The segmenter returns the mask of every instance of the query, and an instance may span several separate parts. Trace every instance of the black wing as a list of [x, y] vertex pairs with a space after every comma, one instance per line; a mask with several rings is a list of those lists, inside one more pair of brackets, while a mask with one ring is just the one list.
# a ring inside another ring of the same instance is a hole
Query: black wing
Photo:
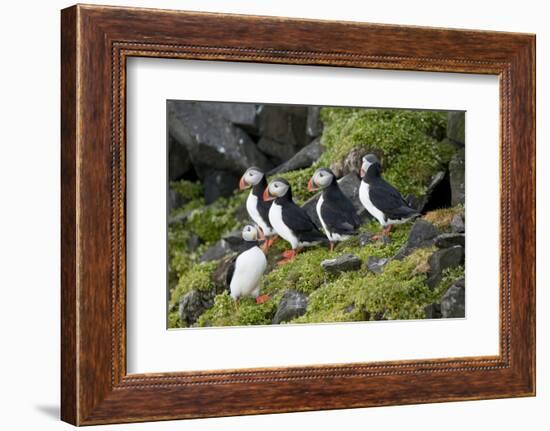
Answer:
[[342, 234], [353, 234], [360, 225], [360, 220], [353, 205], [349, 199], [342, 193], [342, 195], [338, 200], [324, 199], [321, 208], [321, 215], [325, 224], [330, 232]]
[[384, 213], [387, 217], [395, 219], [406, 218], [411, 217], [419, 213], [408, 205], [408, 204], [397, 190], [389, 184], [382, 180], [377, 185], [372, 185], [369, 189], [369, 197], [373, 204]]
[[258, 206], [257, 204], [258, 211], [260, 215], [266, 224], [267, 226], [272, 227], [270, 222], [269, 219], [269, 211], [273, 202], [274, 201], [264, 201], [261, 197], [259, 198], [258, 199]]
[[226, 277], [226, 286], [229, 291], [231, 281], [233, 277], [235, 270], [235, 266], [236, 260], [238, 256], [235, 256], [231, 261], [227, 270]]
[[282, 219], [286, 226], [288, 226], [301, 241], [317, 241], [326, 239], [326, 237], [321, 233], [305, 211], [292, 202], [288, 202], [284, 207], [282, 211]]

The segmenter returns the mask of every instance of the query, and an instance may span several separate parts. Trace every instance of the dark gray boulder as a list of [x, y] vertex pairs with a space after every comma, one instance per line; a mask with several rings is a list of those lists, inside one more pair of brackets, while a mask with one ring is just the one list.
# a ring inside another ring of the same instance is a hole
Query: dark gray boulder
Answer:
[[399, 250], [395, 257], [397, 259], [402, 259], [418, 248], [423, 248], [432, 246], [436, 237], [439, 233], [439, 230], [432, 224], [422, 219], [417, 219], [414, 223], [409, 233], [406, 244]]
[[186, 199], [174, 190], [173, 189], [169, 189], [167, 199], [168, 197], [168, 211], [169, 213], [173, 211], [175, 209], [180, 207], [186, 203]]
[[276, 312], [272, 320], [272, 324], [278, 324], [289, 321], [304, 314], [306, 311], [308, 303], [308, 297], [304, 294], [292, 289], [288, 289], [283, 295], [280, 301]]
[[465, 200], [465, 154], [463, 149], [456, 152], [449, 163], [449, 175], [451, 191], [451, 205], [454, 206], [460, 204], [464, 204]]
[[465, 318], [465, 281], [463, 277], [453, 283], [447, 290], [443, 296], [441, 302], [441, 313], [443, 318]]
[[257, 134], [258, 130], [258, 105], [251, 103], [238, 103], [232, 102], [228, 103], [218, 102], [201, 102], [201, 107], [211, 113], [222, 117], [231, 123], [242, 128], [252, 134]]
[[457, 214], [453, 216], [451, 223], [451, 231], [455, 233], [464, 233], [465, 231], [465, 224], [464, 220], [463, 215], [459, 214]]
[[170, 181], [176, 181], [182, 179], [186, 173], [188, 173], [192, 168], [190, 157], [186, 147], [180, 143], [171, 136], [168, 137], [168, 150], [169, 154], [168, 161], [168, 176]]
[[269, 172], [269, 175], [278, 174], [309, 167], [320, 157], [324, 150], [321, 144], [320, 138], [315, 139], [309, 144], [303, 148], [285, 162]]
[[346, 253], [335, 258], [323, 260], [321, 263], [321, 267], [328, 272], [336, 274], [338, 273], [350, 271], [355, 271], [360, 269], [362, 262], [358, 257], [350, 253]]
[[210, 277], [215, 287], [215, 291], [219, 294], [228, 289], [227, 283], [226, 282], [228, 270], [232, 263], [235, 256], [234, 254], [225, 257], [221, 259], [218, 265], [215, 270], [211, 273]]
[[426, 316], [425, 318], [430, 319], [440, 318], [442, 317], [441, 310], [441, 305], [436, 303], [432, 304], [430, 304], [425, 307], [424, 308], [424, 309]]
[[323, 124], [321, 120], [320, 115], [321, 107], [315, 106], [308, 106], [307, 109], [307, 122], [306, 131], [307, 135], [311, 138], [315, 138], [322, 135], [323, 129]]
[[361, 233], [358, 237], [359, 244], [360, 246], [364, 246], [374, 241], [373, 238], [374, 234], [371, 232], [363, 232], [365, 233]]
[[296, 147], [288, 144], [279, 142], [265, 136], [261, 136], [256, 146], [265, 154], [269, 156], [273, 159], [278, 163], [282, 163], [292, 158], [296, 153]]
[[208, 292], [193, 290], [183, 296], [180, 300], [178, 310], [180, 320], [188, 326], [192, 326], [205, 311], [213, 306], [214, 302], [214, 297], [213, 292], [207, 291]]
[[293, 147], [297, 150], [306, 145], [309, 141], [306, 131], [307, 115], [307, 107], [303, 106], [284, 105], [260, 105], [258, 110], [259, 122], [259, 135], [289, 146]]
[[447, 129], [447, 137], [451, 142], [459, 145], [464, 146], [465, 142], [465, 112], [459, 112], [456, 111], [452, 112], [448, 112]]
[[384, 266], [389, 262], [389, 258], [378, 258], [371, 256], [370, 255], [367, 262], [367, 266], [368, 270], [376, 274], [380, 274], [383, 270]]
[[233, 250], [228, 242], [222, 239], [217, 242], [208, 248], [199, 258], [199, 262], [206, 262], [220, 259], [233, 251]]
[[187, 149], [192, 164], [199, 178], [203, 179], [206, 173], [211, 170], [227, 171], [239, 177], [250, 166], [256, 166], [267, 171], [273, 166], [264, 154], [260, 152], [247, 133], [221, 116], [208, 111], [195, 102], [178, 102], [170, 101], [168, 105], [168, 124], [170, 135]]
[[465, 246], [465, 235], [457, 233], [444, 233], [437, 236], [434, 242], [435, 246], [439, 248], [446, 248], [451, 247], [456, 245]]
[[234, 191], [238, 186], [239, 180], [240, 177], [228, 171], [214, 170], [208, 169], [204, 171], [203, 178], [203, 183], [205, 204], [210, 204], [220, 197], [231, 197]]
[[428, 262], [430, 269], [428, 273], [428, 278], [425, 283], [432, 289], [436, 287], [443, 278], [443, 274], [446, 269], [456, 267], [464, 264], [465, 252], [464, 247], [456, 245], [452, 247], [438, 250], [429, 257]]

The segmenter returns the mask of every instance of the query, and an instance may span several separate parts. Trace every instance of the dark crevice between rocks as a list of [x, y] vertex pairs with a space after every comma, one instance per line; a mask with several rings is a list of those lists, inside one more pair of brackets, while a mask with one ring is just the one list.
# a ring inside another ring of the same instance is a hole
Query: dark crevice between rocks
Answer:
[[435, 186], [421, 212], [423, 215], [431, 211], [438, 209], [451, 207], [451, 188], [449, 172], [446, 171], [444, 178]]

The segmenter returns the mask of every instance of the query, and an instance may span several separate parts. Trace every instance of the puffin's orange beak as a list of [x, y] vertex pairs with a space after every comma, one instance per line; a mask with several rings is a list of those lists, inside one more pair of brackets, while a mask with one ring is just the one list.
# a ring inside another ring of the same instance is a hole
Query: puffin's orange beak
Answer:
[[266, 187], [263, 194], [263, 200], [265, 201], [269, 201], [274, 199], [274, 197], [270, 194], [269, 189], [269, 187]]
[[314, 186], [313, 179], [314, 178], [311, 178], [308, 183], [307, 187], [308, 191], [313, 192], [317, 190]]
[[241, 177], [239, 184], [239, 188], [241, 191], [247, 188], [248, 188], [248, 186], [244, 179], [244, 175], [243, 177]]

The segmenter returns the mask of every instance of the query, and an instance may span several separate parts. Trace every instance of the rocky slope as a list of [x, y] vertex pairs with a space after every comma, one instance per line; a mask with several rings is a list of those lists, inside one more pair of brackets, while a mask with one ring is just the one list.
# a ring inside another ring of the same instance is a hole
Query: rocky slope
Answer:
[[[200, 106], [204, 120], [191, 109], [176, 104], [169, 108], [170, 142], [170, 163], [174, 153], [179, 155], [177, 175], [170, 169], [169, 271], [169, 327], [243, 325], [450, 317], [464, 317], [464, 153], [463, 114], [411, 111], [329, 108], [302, 108], [281, 113], [271, 107], [240, 104]], [[364, 223], [358, 236], [338, 245], [333, 254], [323, 247], [310, 248], [284, 267], [274, 265], [286, 244], [281, 240], [270, 250], [268, 267], [261, 291], [270, 295], [271, 300], [259, 306], [252, 300], [242, 300], [237, 310], [223, 283], [228, 262], [241, 245], [240, 228], [249, 221], [243, 204], [247, 194], [234, 191], [245, 164], [262, 164], [271, 176], [284, 176], [291, 182], [295, 198], [316, 218], [314, 207], [317, 198], [306, 191], [307, 182], [316, 167], [329, 166], [340, 176], [341, 189], [356, 200], [359, 181], [356, 173], [361, 156], [372, 151], [382, 159], [384, 174], [425, 215], [413, 224], [398, 226], [388, 242], [373, 242], [370, 237], [380, 229], [358, 204]], [[236, 147], [230, 142], [226, 151], [211, 155], [210, 143], [231, 141], [233, 135], [237, 141]], [[209, 131], [213, 127], [226, 127], [224, 134]], [[203, 121], [211, 127], [189, 126], [186, 121], [191, 125]], [[240, 159], [237, 167], [230, 166], [232, 158]], [[279, 143], [265, 146], [266, 138]], [[242, 138], [246, 151], [237, 145]]]

